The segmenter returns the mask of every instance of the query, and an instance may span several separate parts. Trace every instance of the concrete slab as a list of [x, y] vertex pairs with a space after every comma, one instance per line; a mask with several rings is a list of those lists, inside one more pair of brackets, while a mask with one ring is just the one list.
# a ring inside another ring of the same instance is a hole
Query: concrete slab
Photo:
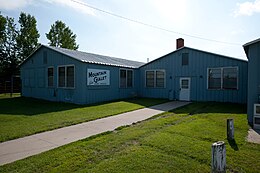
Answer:
[[9, 163], [34, 155], [56, 148], [60, 146], [64, 145], [95, 135], [108, 131], [112, 131], [117, 128], [121, 126], [128, 125], [147, 119], [155, 115], [189, 104], [189, 102], [184, 102], [174, 101], [158, 105], [129, 112], [113, 116], [100, 119], [79, 124], [62, 128], [33, 135], [9, 141], [0, 143], [0, 165], [3, 165]]
[[260, 130], [249, 129], [247, 139], [248, 142], [260, 144]]

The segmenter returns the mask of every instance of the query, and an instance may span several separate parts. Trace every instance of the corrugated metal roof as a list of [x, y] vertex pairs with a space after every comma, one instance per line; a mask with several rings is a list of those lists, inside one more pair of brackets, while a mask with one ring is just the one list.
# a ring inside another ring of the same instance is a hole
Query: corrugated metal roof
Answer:
[[124, 59], [107, 56], [83, 52], [81, 51], [71, 50], [63, 48], [53, 47], [51, 46], [41, 45], [47, 48], [49, 48], [53, 50], [61, 53], [78, 60], [84, 62], [89, 63], [106, 65], [124, 67], [133, 68], [137, 68], [141, 66], [146, 63], [141, 62], [128, 60]]
[[252, 41], [251, 41], [243, 45], [243, 47], [245, 47], [255, 43], [260, 42], [260, 38], [257, 39]]
[[248, 50], [250, 45], [260, 42], [260, 38], [257, 39], [252, 41], [251, 41], [243, 45], [244, 50], [247, 56], [248, 59]]

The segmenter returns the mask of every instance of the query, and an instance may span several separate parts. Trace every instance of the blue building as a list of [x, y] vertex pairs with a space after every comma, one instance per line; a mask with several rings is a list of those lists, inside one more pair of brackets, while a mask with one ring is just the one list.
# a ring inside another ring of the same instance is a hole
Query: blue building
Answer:
[[254, 124], [254, 126], [259, 126], [258, 128], [260, 128], [260, 107], [258, 104], [260, 103], [260, 38], [256, 40], [252, 41], [243, 45], [245, 53], [246, 53], [248, 60], [248, 91], [247, 108], [248, 120], [250, 124]]
[[184, 45], [183, 40], [177, 40], [177, 49], [174, 51], [140, 67], [140, 80], [141, 84], [139, 93], [144, 97], [150, 97], [174, 99], [188, 101], [212, 101], [223, 102], [246, 103], [247, 95], [247, 63], [246, 61], [207, 52], [183, 46]]
[[177, 49], [172, 52], [146, 64], [138, 62], [98, 55], [48, 46], [41, 46], [21, 64], [22, 96], [31, 97], [55, 101], [70, 102], [78, 104], [87, 104], [117, 99], [127, 98], [137, 96], [145, 97], [164, 98], [171, 100], [198, 101], [211, 101], [241, 103], [246, 103], [247, 99], [247, 61], [237, 59], [187, 47], [184, 47], [184, 39], [177, 39]]
[[38, 49], [29, 56], [21, 65], [22, 92], [22, 96], [31, 97], [53, 101], [68, 102], [79, 104], [87, 104], [105, 101], [131, 97], [136, 95], [138, 91], [139, 85], [138, 81], [139, 77], [139, 72], [138, 67], [144, 64], [144, 63], [99, 55], [49, 46], [41, 45]]

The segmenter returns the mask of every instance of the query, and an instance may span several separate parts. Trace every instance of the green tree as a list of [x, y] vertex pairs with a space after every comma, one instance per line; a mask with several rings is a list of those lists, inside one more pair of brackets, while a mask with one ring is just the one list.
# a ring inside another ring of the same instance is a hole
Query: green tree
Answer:
[[37, 22], [34, 16], [22, 12], [21, 11], [20, 16], [18, 21], [20, 25], [19, 35], [18, 33], [17, 42], [17, 46], [19, 50], [19, 56], [18, 54], [19, 61], [22, 61], [28, 57], [37, 46], [38, 48], [39, 42], [38, 44], [38, 39], [40, 36], [40, 35], [37, 29]]
[[6, 38], [5, 30], [6, 26], [6, 19], [5, 17], [1, 15], [1, 12], [0, 15], [0, 78], [3, 74], [4, 66], [3, 68], [5, 54], [4, 49], [4, 45]]
[[[0, 72], [1, 76], [9, 77], [14, 74], [18, 72], [17, 67], [19, 63], [19, 61], [17, 58], [18, 52], [17, 45], [16, 41], [18, 34], [17, 30], [16, 25], [14, 22], [14, 18], [12, 18], [6, 17], [5, 20], [6, 22], [4, 26], [4, 30], [3, 30], [1, 39], [3, 39], [1, 44], [0, 47], [0, 53], [1, 57], [0, 62]], [[0, 17], [1, 19], [3, 16]]]
[[4, 35], [5, 31], [6, 19], [5, 17], [1, 15], [1, 11], [0, 13], [0, 44], [2, 44], [4, 40], [4, 36], [5, 34]]
[[61, 21], [57, 20], [52, 26], [51, 24], [51, 28], [49, 32], [50, 33], [46, 33], [46, 36], [49, 41], [50, 41], [49, 44], [51, 46], [59, 47], [76, 50], [78, 49], [79, 45], [76, 44], [76, 34], [72, 34], [74, 33], [70, 30], [70, 28], [66, 26], [66, 24]]

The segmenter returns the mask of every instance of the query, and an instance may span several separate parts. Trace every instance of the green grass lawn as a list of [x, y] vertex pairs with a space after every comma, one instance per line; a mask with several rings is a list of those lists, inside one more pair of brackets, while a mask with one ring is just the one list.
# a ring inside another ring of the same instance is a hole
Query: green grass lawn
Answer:
[[[211, 146], [213, 142], [224, 140], [226, 144], [227, 156], [227, 172], [259, 172], [260, 168], [260, 145], [246, 142], [245, 139], [248, 129], [245, 106], [233, 104], [209, 103], [194, 103], [182, 108], [156, 116], [148, 120], [129, 126], [118, 128], [117, 130], [81, 140], [35, 156], [0, 167], [0, 172], [98, 172], [152, 172], [156, 173], [161, 172], [210, 172], [211, 164]], [[235, 125], [235, 141], [229, 143], [226, 138], [226, 118], [233, 118]]]
[[87, 106], [85, 105], [78, 105], [66, 103], [62, 103], [52, 102], [40, 100], [29, 98], [20, 97], [20, 95], [16, 94], [11, 99], [9, 94], [0, 94], [0, 142], [1, 142], [41, 132], [58, 128], [75, 124], [109, 116], [150, 106], [161, 103], [167, 101], [162, 99], [148, 99], [146, 98], [130, 99], [122, 101], [117, 101]]

